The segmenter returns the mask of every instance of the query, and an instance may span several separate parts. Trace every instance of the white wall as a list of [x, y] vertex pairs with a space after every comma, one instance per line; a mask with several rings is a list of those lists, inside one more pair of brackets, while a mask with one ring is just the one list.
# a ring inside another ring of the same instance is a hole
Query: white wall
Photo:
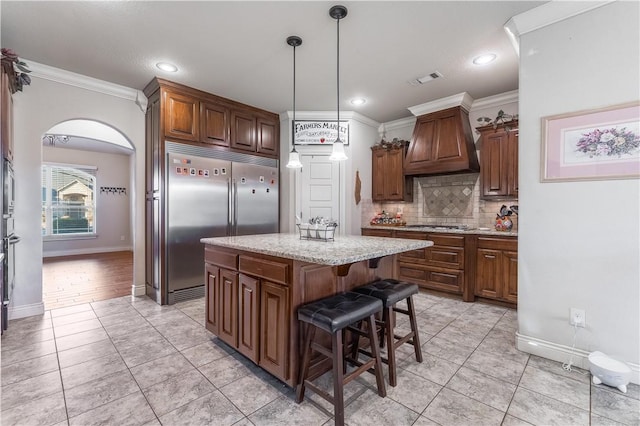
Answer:
[[34, 315], [43, 312], [41, 259], [43, 250], [40, 230], [41, 218], [41, 193], [40, 168], [42, 160], [42, 134], [57, 123], [74, 118], [93, 119], [112, 126], [124, 134], [135, 147], [135, 167], [129, 184], [133, 205], [132, 225], [134, 242], [134, 286], [144, 293], [144, 113], [133, 101], [33, 76], [33, 82], [21, 92], [14, 95], [14, 130], [15, 148], [16, 210], [15, 230], [22, 240], [16, 247], [16, 267], [15, 288], [9, 312], [12, 318]]
[[[116, 154], [43, 146], [43, 162], [96, 166], [96, 210], [95, 214], [97, 238], [87, 239], [56, 239], [43, 242], [43, 257], [105, 252], [128, 250], [132, 249], [131, 227], [130, 182], [130, 166], [129, 155], [123, 154]], [[100, 187], [116, 187], [127, 188], [127, 194], [117, 194], [100, 191]]]
[[[352, 111], [341, 111], [341, 119], [349, 120], [349, 145], [345, 146], [345, 152], [349, 159], [341, 163], [341, 206], [344, 206], [344, 215], [346, 223], [340, 223], [341, 231], [346, 234], [360, 235], [362, 203], [356, 206], [355, 199], [355, 175], [358, 170], [361, 182], [361, 196], [362, 200], [371, 198], [371, 152], [370, 147], [379, 140], [377, 129], [380, 123]], [[281, 232], [293, 232], [295, 228], [295, 208], [296, 204], [295, 183], [296, 176], [295, 169], [287, 169], [288, 156], [291, 149], [292, 112], [285, 112], [280, 115], [280, 131], [281, 139], [280, 150], [281, 172], [280, 228]], [[296, 120], [335, 120], [335, 112], [325, 111], [296, 111]], [[332, 152], [330, 146], [306, 146], [296, 145], [296, 150], [300, 153], [315, 153], [322, 152], [328, 155]]]
[[[598, 350], [631, 364], [637, 374], [640, 355], [640, 179], [552, 183], [540, 183], [541, 141], [541, 117], [608, 106], [636, 100], [640, 97], [639, 71], [640, 31], [638, 2], [614, 2], [593, 10], [522, 35], [520, 39], [520, 140], [519, 292], [518, 297], [519, 349], [567, 362], [568, 356], [562, 348], [572, 346], [573, 330], [568, 321], [571, 306], [586, 310], [586, 327], [577, 334], [577, 348], [587, 352]], [[526, 344], [533, 340], [538, 346]]]

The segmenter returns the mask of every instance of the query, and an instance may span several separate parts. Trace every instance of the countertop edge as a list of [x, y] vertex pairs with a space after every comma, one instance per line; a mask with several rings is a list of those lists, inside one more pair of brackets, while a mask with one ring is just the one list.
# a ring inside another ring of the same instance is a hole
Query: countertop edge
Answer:
[[488, 235], [510, 237], [518, 237], [518, 231], [497, 231], [492, 229], [486, 230], [481, 230], [477, 228], [464, 230], [462, 229], [435, 229], [427, 226], [423, 227], [390, 226], [362, 225], [361, 229], [393, 230], [398, 230], [412, 232], [442, 233], [460, 234], [467, 235]]

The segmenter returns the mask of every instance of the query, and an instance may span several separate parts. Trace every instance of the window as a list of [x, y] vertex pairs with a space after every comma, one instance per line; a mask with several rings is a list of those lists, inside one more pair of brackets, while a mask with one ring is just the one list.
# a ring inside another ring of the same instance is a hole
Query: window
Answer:
[[60, 165], [55, 164], [43, 164], [42, 169], [42, 236], [56, 236], [60, 235], [73, 236], [95, 236], [96, 168], [88, 166]]

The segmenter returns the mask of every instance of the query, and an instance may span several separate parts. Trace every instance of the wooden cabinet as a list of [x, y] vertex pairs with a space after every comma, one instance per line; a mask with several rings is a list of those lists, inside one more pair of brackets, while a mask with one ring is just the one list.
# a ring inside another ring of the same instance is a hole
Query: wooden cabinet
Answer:
[[165, 135], [169, 137], [191, 141], [199, 141], [200, 106], [198, 100], [191, 96], [171, 91], [164, 92], [165, 110]]
[[231, 112], [231, 139], [230, 146], [235, 149], [252, 152], [256, 152], [256, 119], [254, 115], [243, 111], [236, 110]]
[[462, 295], [462, 300], [470, 302], [476, 297], [504, 302], [512, 306], [517, 303], [517, 237], [488, 236], [469, 233], [465, 234], [455, 234], [409, 231], [398, 229], [380, 229], [362, 228], [361, 235], [429, 240], [434, 242], [433, 246], [422, 249], [404, 252], [397, 255], [397, 267], [399, 279], [415, 283], [423, 288]]
[[475, 295], [481, 297], [513, 303], [517, 303], [517, 241], [513, 238], [489, 237], [478, 237], [477, 246], [475, 284]]
[[475, 147], [471, 133], [467, 111], [460, 107], [453, 107], [445, 110], [419, 116], [417, 119], [412, 138], [404, 162], [404, 175], [423, 175], [443, 173], [478, 172], [479, 168]]
[[414, 239], [429, 240], [434, 242], [433, 246], [401, 253], [397, 256], [398, 279], [417, 283], [420, 287], [463, 295], [465, 287], [465, 236], [452, 234], [432, 233], [412, 231], [362, 228], [361, 235]]
[[251, 256], [245, 254], [239, 255], [227, 250], [221, 250], [206, 246], [205, 251], [206, 299], [206, 328], [251, 360], [284, 381], [290, 379], [290, 314], [291, 298], [289, 285], [291, 281], [291, 264], [276, 261], [272, 258]]
[[1, 100], [0, 112], [1, 116], [0, 122], [1, 126], [0, 133], [0, 145], [3, 159], [13, 160], [13, 101], [10, 88], [9, 75], [4, 72], [4, 68], [2, 68], [1, 77], [1, 90], [0, 94]]
[[289, 364], [288, 350], [289, 346], [289, 328], [284, 326], [287, 322], [289, 311], [289, 288], [286, 286], [267, 281], [263, 281], [261, 286], [260, 301], [261, 299], [260, 326], [260, 340], [265, 343], [260, 345], [259, 365], [263, 368], [276, 376], [285, 378], [288, 376]]
[[403, 163], [406, 150], [406, 146], [390, 148], [386, 148], [375, 146], [372, 149], [372, 199], [374, 202], [389, 201], [406, 201], [411, 202], [413, 199], [413, 183], [412, 178], [403, 174]]
[[517, 126], [519, 122], [515, 121], [505, 125], [501, 125], [494, 129], [493, 126], [485, 126], [477, 129], [481, 134], [480, 147], [481, 173], [481, 195], [483, 199], [502, 198], [518, 198], [518, 142], [519, 134]]
[[279, 123], [273, 120], [263, 117], [258, 117], [257, 122], [257, 135], [256, 148], [257, 152], [277, 157], [279, 152]]
[[200, 102], [200, 117], [201, 121], [200, 140], [204, 143], [225, 147], [229, 147], [229, 134], [230, 112], [228, 107], [219, 104], [208, 102]]
[[259, 339], [259, 332], [258, 328], [260, 311], [259, 309], [260, 303], [259, 284], [259, 280], [240, 273], [238, 288], [239, 288], [238, 299], [238, 351], [253, 361], [258, 363]]

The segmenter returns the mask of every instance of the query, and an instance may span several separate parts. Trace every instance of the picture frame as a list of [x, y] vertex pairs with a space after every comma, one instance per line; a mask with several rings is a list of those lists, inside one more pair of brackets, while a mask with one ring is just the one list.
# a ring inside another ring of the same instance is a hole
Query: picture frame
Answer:
[[340, 131], [340, 138], [344, 145], [349, 145], [349, 120], [340, 120], [340, 126], [336, 120], [297, 120], [292, 123], [292, 130], [294, 137], [294, 141], [295, 145], [327, 145], [331, 146], [336, 139], [338, 130]]
[[583, 181], [589, 180], [631, 179], [640, 177], [640, 101], [601, 108], [543, 117], [542, 128], [541, 182]]

